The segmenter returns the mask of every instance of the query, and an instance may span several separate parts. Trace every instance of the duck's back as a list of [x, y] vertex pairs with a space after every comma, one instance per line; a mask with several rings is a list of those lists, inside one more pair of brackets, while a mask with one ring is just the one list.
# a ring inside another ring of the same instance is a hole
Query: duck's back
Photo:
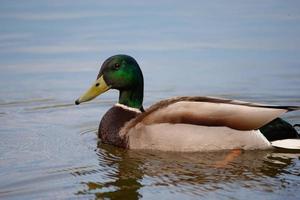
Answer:
[[109, 109], [103, 117], [100, 123], [98, 131], [98, 135], [102, 142], [105, 143], [125, 148], [127, 147], [127, 142], [125, 137], [120, 136], [119, 132], [121, 128], [125, 125], [125, 123], [136, 117], [140, 112], [136, 110], [126, 108], [126, 107], [119, 105], [121, 104], [116, 104], [116, 105]]

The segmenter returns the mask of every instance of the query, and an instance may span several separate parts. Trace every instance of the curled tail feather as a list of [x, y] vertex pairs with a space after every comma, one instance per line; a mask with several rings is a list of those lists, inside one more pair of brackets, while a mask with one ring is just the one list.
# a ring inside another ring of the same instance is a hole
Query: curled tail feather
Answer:
[[296, 124], [292, 126], [295, 128], [296, 127], [300, 127], [300, 124]]
[[300, 133], [298, 129], [300, 129], [300, 124], [294, 124], [293, 126], [295, 130], [296, 130], [298, 134], [298, 138], [300, 138]]

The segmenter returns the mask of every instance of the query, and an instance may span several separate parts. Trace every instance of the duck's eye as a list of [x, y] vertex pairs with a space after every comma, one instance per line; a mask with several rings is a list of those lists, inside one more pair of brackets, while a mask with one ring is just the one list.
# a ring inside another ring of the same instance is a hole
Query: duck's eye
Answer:
[[98, 83], [96, 83], [95, 86], [97, 87], [101, 84]]
[[118, 63], [117, 62], [114, 66], [114, 70], [115, 68], [116, 70], [120, 68], [120, 64]]

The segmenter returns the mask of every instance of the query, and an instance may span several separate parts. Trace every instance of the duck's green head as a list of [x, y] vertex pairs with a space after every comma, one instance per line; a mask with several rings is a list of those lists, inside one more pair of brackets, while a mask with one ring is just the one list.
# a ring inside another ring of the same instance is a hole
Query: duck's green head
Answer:
[[135, 108], [142, 109], [143, 95], [143, 76], [140, 68], [138, 64], [135, 59], [130, 56], [126, 55], [115, 55], [108, 58], [102, 65], [100, 71], [94, 84], [79, 98], [74, 102], [77, 104], [91, 100], [110, 89], [116, 89], [120, 91], [119, 99], [119, 103], [131, 107]]

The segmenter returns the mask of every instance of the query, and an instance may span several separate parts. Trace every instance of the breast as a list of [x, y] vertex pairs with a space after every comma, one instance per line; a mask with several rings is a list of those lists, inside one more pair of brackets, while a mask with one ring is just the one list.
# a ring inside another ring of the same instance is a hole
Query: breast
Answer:
[[109, 144], [125, 148], [128, 146], [127, 142], [126, 137], [122, 136], [119, 135], [120, 130], [126, 123], [132, 119], [134, 119], [139, 113], [133, 110], [126, 109], [126, 107], [115, 105], [106, 112], [101, 121], [99, 125], [98, 133], [98, 137], [100, 138], [103, 143]]

